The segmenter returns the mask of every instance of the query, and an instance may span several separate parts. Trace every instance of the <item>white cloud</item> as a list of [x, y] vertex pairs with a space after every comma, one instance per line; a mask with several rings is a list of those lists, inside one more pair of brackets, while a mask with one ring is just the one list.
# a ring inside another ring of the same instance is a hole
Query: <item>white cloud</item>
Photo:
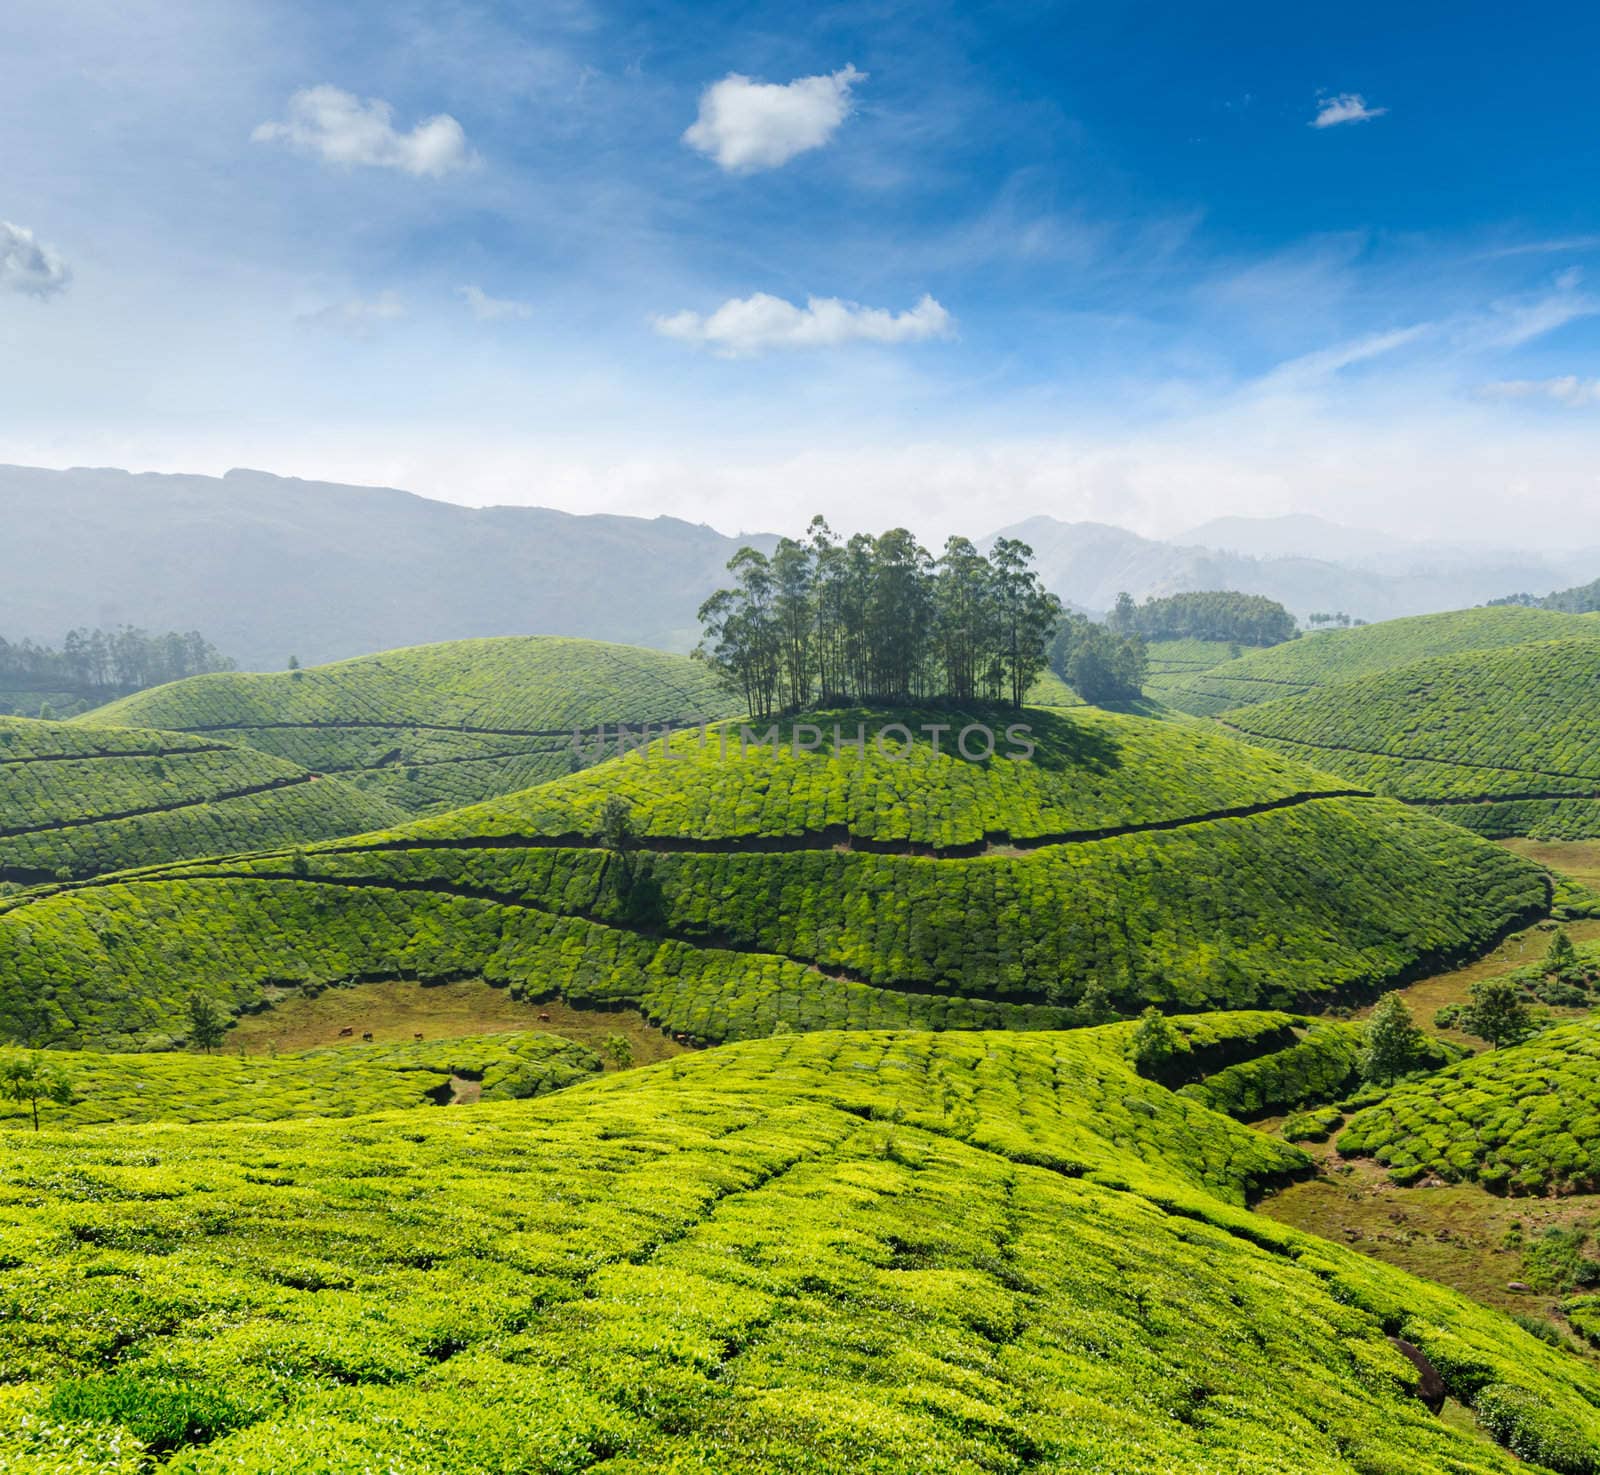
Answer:
[[525, 319], [531, 316], [532, 309], [527, 303], [512, 299], [501, 299], [490, 296], [476, 285], [463, 285], [458, 290], [474, 317], [481, 321], [491, 321]]
[[724, 357], [743, 357], [771, 349], [824, 348], [859, 342], [890, 344], [920, 341], [949, 336], [954, 324], [945, 308], [926, 293], [912, 309], [897, 314], [887, 309], [865, 307], [835, 298], [808, 298], [804, 309], [770, 294], [758, 293], [744, 299], [730, 299], [708, 316], [688, 310], [652, 319], [657, 333], [691, 344], [708, 346]]
[[1490, 398], [1513, 400], [1545, 398], [1570, 407], [1600, 406], [1600, 379], [1583, 380], [1571, 375], [1541, 380], [1513, 380], [1499, 381], [1483, 386], [1481, 393]]
[[826, 144], [851, 111], [851, 88], [867, 76], [849, 65], [834, 73], [801, 78], [784, 85], [761, 83], [735, 72], [705, 89], [701, 96], [698, 119], [683, 135], [683, 141], [731, 172], [778, 167], [798, 155]]
[[18, 292], [44, 299], [65, 289], [70, 280], [70, 270], [57, 253], [37, 239], [31, 230], [0, 220], [0, 289]]
[[406, 134], [393, 127], [391, 105], [379, 99], [362, 100], [338, 88], [322, 85], [298, 91], [290, 98], [287, 121], [262, 123], [252, 133], [253, 142], [280, 142], [334, 164], [395, 168], [416, 176], [438, 177], [476, 162], [460, 124], [446, 113], [422, 120]]
[[367, 339], [373, 336], [379, 325], [404, 318], [407, 314], [405, 306], [395, 293], [386, 291], [371, 299], [352, 299], [332, 304], [300, 316], [298, 322], [335, 331], [354, 338]]
[[1389, 110], [1385, 107], [1370, 108], [1361, 94], [1345, 93], [1323, 99], [1315, 116], [1309, 126], [1319, 129], [1323, 129], [1343, 124], [1367, 121], [1386, 114]]

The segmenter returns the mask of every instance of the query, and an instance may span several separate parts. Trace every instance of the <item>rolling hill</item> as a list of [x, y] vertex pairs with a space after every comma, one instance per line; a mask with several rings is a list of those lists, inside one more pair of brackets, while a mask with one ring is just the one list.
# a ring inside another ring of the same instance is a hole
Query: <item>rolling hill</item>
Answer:
[[17, 718], [0, 718], [0, 881], [35, 882], [56, 877], [81, 876], [184, 858], [325, 838], [400, 820], [404, 813], [379, 798], [319, 776], [291, 762], [196, 735], [124, 728], [96, 729]]
[[1364, 627], [1310, 634], [1284, 644], [1252, 652], [1189, 677], [1165, 675], [1158, 694], [1167, 705], [1195, 715], [1214, 716], [1227, 710], [1300, 694], [1309, 690], [1371, 676], [1430, 658], [1564, 638], [1600, 641], [1600, 619], [1503, 605], [1398, 619]]
[[1566, 639], [1452, 655], [1222, 713], [1217, 720], [1248, 740], [1340, 773], [1356, 783], [1427, 808], [1485, 835], [1573, 839], [1600, 835], [1600, 641]]
[[572, 745], [574, 731], [608, 725], [687, 721], [729, 713], [732, 701], [701, 664], [653, 650], [564, 638], [527, 636], [455, 641], [370, 655], [334, 664], [272, 674], [224, 673], [194, 677], [125, 698], [74, 720], [82, 726], [135, 725], [187, 732], [261, 750], [349, 784], [409, 814], [437, 811], [517, 791], [571, 771], [586, 758]]
[[1441, 1073], [1398, 1087], [1381, 1102], [1356, 1114], [1337, 1141], [1340, 1153], [1373, 1156], [1406, 1182], [1428, 1173], [1449, 1182], [1476, 1182], [1499, 1192], [1534, 1194], [1600, 1190], [1600, 1024], [1588, 1019], [1554, 1028], [1526, 1042], [1476, 1056]]
[[[1591, 1471], [1600, 1455], [1600, 1373], [1454, 1293], [1247, 1212], [1241, 1202], [1261, 1184], [1305, 1170], [1303, 1155], [1138, 1077], [1126, 1062], [1126, 1028], [1057, 1035], [825, 1034], [757, 1042], [581, 1085], [537, 1101], [404, 1111], [347, 1122], [110, 1127], [0, 1136], [0, 1264], [30, 1267], [28, 1283], [2, 1292], [0, 1437], [18, 1469], [135, 1472], [152, 1456], [190, 1475], [386, 1470], [411, 1475], [898, 1472], [1178, 1471], [1196, 1475], [1499, 1475], [1516, 1470]], [[1448, 1394], [1477, 1416], [1430, 1413]]]
[[[694, 733], [519, 794], [377, 834], [307, 848], [157, 868], [0, 903], [0, 1025], [29, 1018], [39, 1039], [142, 1046], [179, 1033], [189, 990], [209, 991], [228, 1010], [257, 1006], [267, 991], [348, 978], [485, 978], [531, 997], [638, 1007], [661, 1026], [706, 1042], [766, 1035], [776, 1027], [1058, 1027], [1157, 1002], [1171, 1008], [1236, 1008], [1348, 997], [1476, 949], [1547, 906], [1548, 880], [1537, 867], [1460, 830], [1305, 766], [1197, 727], [1084, 709], [977, 714], [1003, 726], [1025, 716], [1038, 749], [1030, 762], [966, 762], [950, 751], [957, 713], [819, 714], [812, 729], [740, 748], [738, 730], [717, 729], [703, 750]], [[947, 725], [937, 756], [926, 734], [901, 760], [868, 748], [794, 752], [793, 742], [924, 718]], [[607, 802], [620, 801], [633, 834], [602, 844]]]

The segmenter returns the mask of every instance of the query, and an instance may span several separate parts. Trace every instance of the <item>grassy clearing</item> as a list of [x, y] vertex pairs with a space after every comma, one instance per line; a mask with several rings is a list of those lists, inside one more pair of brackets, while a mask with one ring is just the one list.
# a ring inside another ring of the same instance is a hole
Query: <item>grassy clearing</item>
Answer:
[[223, 1049], [254, 1055], [271, 1050], [288, 1051], [335, 1045], [371, 1032], [374, 1044], [407, 1044], [420, 1034], [425, 1041], [509, 1031], [542, 1032], [578, 1042], [598, 1051], [609, 1036], [621, 1033], [630, 1043], [636, 1065], [650, 1064], [682, 1053], [685, 1049], [633, 1010], [599, 1010], [575, 1008], [558, 999], [535, 1004], [478, 980], [462, 980], [433, 985], [402, 981], [329, 987], [309, 996], [287, 991], [261, 1012], [242, 1016], [231, 1026]]

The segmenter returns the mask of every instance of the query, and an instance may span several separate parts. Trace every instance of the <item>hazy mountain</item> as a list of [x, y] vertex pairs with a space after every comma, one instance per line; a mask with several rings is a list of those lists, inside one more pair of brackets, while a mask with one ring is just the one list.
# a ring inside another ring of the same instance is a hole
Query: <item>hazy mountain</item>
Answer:
[[[244, 470], [213, 477], [0, 467], [0, 635], [54, 642], [73, 626], [130, 622], [152, 630], [197, 628], [247, 669], [280, 669], [291, 654], [312, 663], [436, 640], [508, 634], [575, 635], [686, 651], [695, 643], [697, 606], [725, 577], [726, 560], [746, 541], [770, 549], [773, 535], [731, 536], [677, 519], [573, 514], [532, 507], [469, 508], [396, 490], [304, 481]], [[1298, 615], [1338, 610], [1369, 620], [1462, 607], [1520, 590], [1538, 593], [1591, 580], [1600, 569], [1600, 554], [1543, 555], [1423, 544], [1399, 544], [1312, 517], [1219, 519], [1193, 531], [1217, 543], [1158, 541], [1112, 526], [1036, 517], [1000, 531], [1031, 543], [1047, 585], [1078, 608], [1103, 612], [1123, 589], [1138, 597], [1227, 587], [1278, 599]]]
[[1301, 617], [1317, 611], [1342, 611], [1370, 621], [1476, 605], [1518, 589], [1545, 590], [1592, 576], [1600, 555], [1580, 550], [1565, 556], [1431, 544], [1373, 544], [1382, 537], [1309, 517], [1220, 519], [1195, 530], [1249, 548], [1311, 547], [1319, 540], [1344, 551], [1342, 557], [1278, 555], [1154, 540], [1106, 524], [1065, 522], [1039, 515], [994, 534], [1021, 538], [1035, 549], [1042, 578], [1053, 591], [1097, 611], [1107, 609], [1123, 589], [1138, 597], [1223, 588], [1273, 597]]
[[716, 585], [728, 558], [746, 540], [675, 519], [577, 515], [531, 507], [466, 508], [395, 490], [303, 481], [243, 470], [218, 478], [87, 469], [60, 471], [0, 466], [0, 635], [56, 640], [73, 625], [129, 622], [153, 629], [199, 629], [245, 668], [280, 669], [292, 653], [309, 664], [415, 643], [463, 637], [527, 633], [577, 635], [680, 650], [694, 645], [697, 606]]

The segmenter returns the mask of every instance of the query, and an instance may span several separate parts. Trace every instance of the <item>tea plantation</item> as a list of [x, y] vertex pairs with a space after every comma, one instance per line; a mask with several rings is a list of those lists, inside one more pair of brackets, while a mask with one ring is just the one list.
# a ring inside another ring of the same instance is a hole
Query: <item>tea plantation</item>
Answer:
[[[405, 1111], [342, 1122], [114, 1127], [0, 1135], [0, 1460], [13, 1471], [502, 1475], [512, 1472], [861, 1472], [1180, 1471], [1211, 1475], [1475, 1475], [1523, 1469], [1591, 1472], [1600, 1458], [1600, 1372], [1460, 1296], [1251, 1214], [1240, 1203], [1257, 1185], [1305, 1169], [1302, 1155], [1133, 1074], [1118, 1030], [1054, 1035], [817, 1034], [746, 1044], [579, 1086], [538, 1101]], [[1414, 1395], [1419, 1373], [1390, 1337], [1419, 1348], [1477, 1420], [1440, 1420]]]
[[1569, 639], [1438, 658], [1296, 696], [1224, 712], [1218, 720], [1253, 743], [1321, 765], [1361, 785], [1427, 807], [1484, 835], [1575, 839], [1600, 835], [1600, 641]]
[[[142, 1049], [180, 1033], [183, 1002], [198, 987], [230, 1011], [256, 1006], [269, 990], [348, 979], [481, 977], [532, 998], [559, 994], [575, 1004], [634, 1005], [663, 1027], [706, 1042], [764, 1036], [775, 1028], [1059, 1028], [1157, 1004], [1178, 1009], [1284, 1006], [1363, 993], [1439, 961], [1473, 954], [1508, 926], [1546, 908], [1549, 882], [1537, 866], [1392, 801], [1348, 794], [1318, 771], [1189, 727], [1099, 712], [1029, 713], [1039, 748], [1034, 763], [971, 763], [922, 743], [907, 760], [731, 745], [676, 738], [683, 760], [631, 755], [518, 796], [351, 841], [160, 868], [0, 901], [0, 1026], [31, 1019], [41, 1040]], [[605, 798], [627, 799], [634, 836], [624, 854], [596, 839]]]
[[91, 730], [59, 723], [0, 717], [0, 881], [29, 882], [60, 876], [83, 876], [174, 859], [324, 838], [401, 820], [400, 810], [339, 782], [320, 778], [288, 761], [212, 739], [176, 733], [122, 729]]
[[701, 664], [663, 652], [586, 640], [545, 637], [506, 637], [443, 642], [276, 674], [222, 673], [191, 678], [129, 697], [75, 719], [81, 725], [130, 724], [196, 733], [252, 747], [323, 774], [337, 775], [408, 814], [432, 812], [523, 789], [572, 770], [579, 760], [571, 741], [574, 729], [697, 719], [726, 714], [734, 705]]
[[[569, 1086], [599, 1072], [600, 1060], [591, 1050], [553, 1034], [507, 1033], [391, 1045], [356, 1043], [265, 1056], [205, 1055], [170, 1052], [118, 1054], [83, 1051], [59, 1059], [69, 1076], [72, 1101], [41, 1106], [45, 1121], [55, 1129], [107, 1122], [209, 1122], [359, 1115], [405, 1107], [452, 1102], [452, 1080], [472, 1083], [480, 1100], [518, 1099]], [[0, 1100], [0, 1131], [16, 1127], [32, 1119], [26, 1105]]]
[[1351, 629], [1308, 634], [1290, 642], [1249, 653], [1197, 674], [1164, 676], [1158, 695], [1165, 704], [1196, 715], [1214, 716], [1227, 710], [1300, 694], [1311, 689], [1363, 678], [1425, 659], [1558, 639], [1600, 640], [1600, 619], [1516, 606], [1496, 606], [1397, 619]]
[[1337, 1141], [1341, 1153], [1372, 1156], [1405, 1182], [1432, 1175], [1450, 1182], [1469, 1181], [1506, 1193], [1600, 1190], [1600, 1025], [1586, 1020], [1553, 1028], [1527, 1042], [1481, 1055], [1418, 1083], [1400, 1086], [1380, 1103], [1357, 1114]]

